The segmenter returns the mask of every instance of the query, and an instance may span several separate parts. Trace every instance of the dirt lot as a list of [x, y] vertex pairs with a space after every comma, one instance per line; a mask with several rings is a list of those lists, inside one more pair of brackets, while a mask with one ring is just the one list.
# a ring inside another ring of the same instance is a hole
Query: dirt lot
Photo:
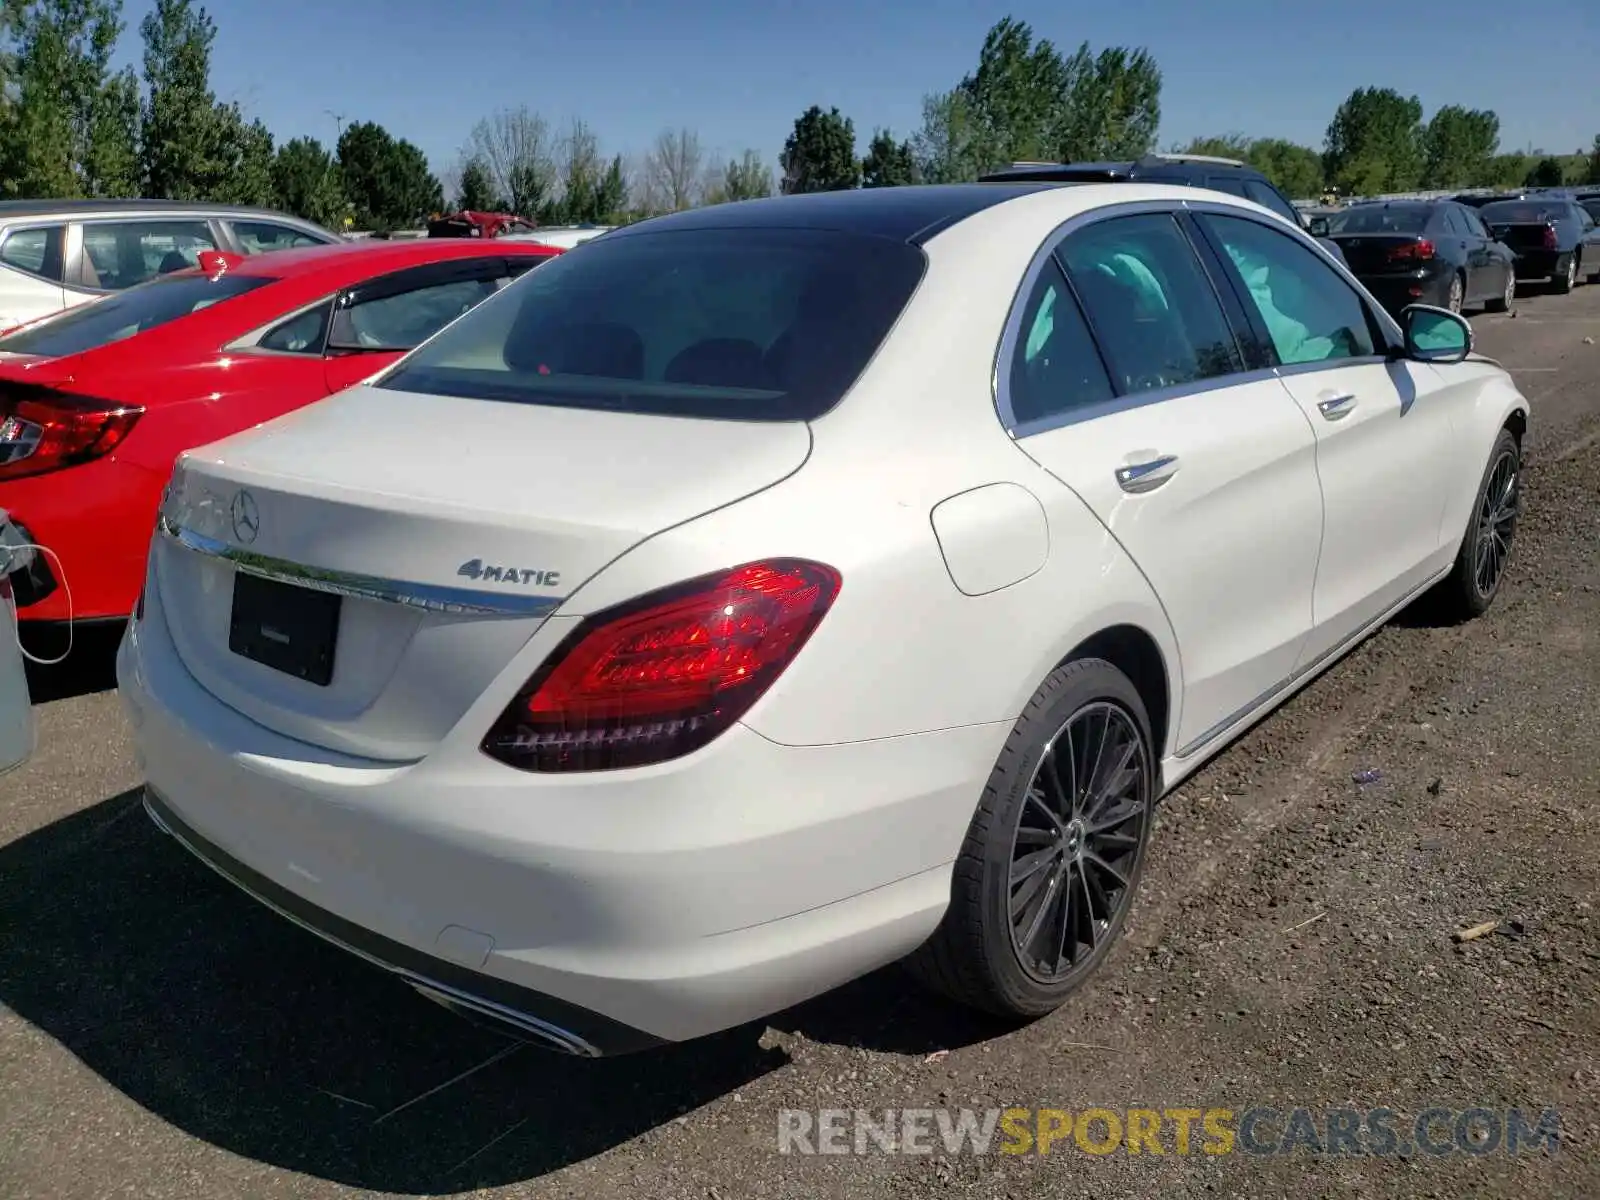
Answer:
[[[0, 783], [0, 1196], [47, 1198], [410, 1195], [732, 1197], [1097, 1196], [1600, 1196], [1600, 628], [1600, 344], [1600, 286], [1566, 297], [1525, 298], [1516, 317], [1475, 317], [1482, 347], [1510, 367], [1535, 405], [1525, 502], [1508, 591], [1485, 621], [1449, 629], [1402, 617], [1168, 799], [1129, 938], [1068, 1008], [1025, 1030], [998, 1029], [924, 997], [891, 970], [771, 1021], [661, 1054], [589, 1064], [516, 1047], [457, 1021], [232, 892], [151, 828], [136, 804], [137, 770], [105, 665], [48, 679], [37, 761]], [[782, 1156], [775, 1147], [781, 1108], [1106, 1107], [1388, 1107], [1408, 1116], [1430, 1106], [1557, 1108], [1563, 1133], [1557, 1153], [1363, 1157], [1175, 1154], [1085, 1154], [1064, 1141], [1048, 1155]], [[1458, 946], [1451, 932], [1493, 919], [1501, 929]]]

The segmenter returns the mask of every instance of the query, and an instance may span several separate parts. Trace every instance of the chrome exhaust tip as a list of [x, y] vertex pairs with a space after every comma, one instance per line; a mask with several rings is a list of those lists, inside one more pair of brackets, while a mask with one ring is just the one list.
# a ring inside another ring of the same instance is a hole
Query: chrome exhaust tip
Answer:
[[408, 983], [418, 994], [448, 1010], [454, 1015], [525, 1042], [531, 1042], [570, 1056], [596, 1058], [601, 1056], [599, 1051], [579, 1035], [548, 1022], [511, 1008], [436, 984], [409, 979]]

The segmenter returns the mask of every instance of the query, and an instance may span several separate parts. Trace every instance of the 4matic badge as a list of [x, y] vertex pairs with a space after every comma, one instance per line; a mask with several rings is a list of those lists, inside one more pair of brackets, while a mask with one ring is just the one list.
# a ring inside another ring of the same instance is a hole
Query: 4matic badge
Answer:
[[527, 586], [554, 587], [560, 584], [560, 571], [518, 568], [513, 566], [485, 565], [481, 559], [473, 559], [459, 565], [457, 575], [473, 579]]

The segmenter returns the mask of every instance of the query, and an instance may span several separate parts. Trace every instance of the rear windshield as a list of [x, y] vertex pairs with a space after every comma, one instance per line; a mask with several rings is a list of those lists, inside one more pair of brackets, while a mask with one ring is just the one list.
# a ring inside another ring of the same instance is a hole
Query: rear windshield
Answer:
[[61, 314], [0, 339], [0, 351], [56, 357], [84, 352], [142, 333], [274, 281], [267, 276], [226, 274], [216, 278], [200, 274], [165, 276], [65, 311]]
[[1489, 204], [1480, 209], [1480, 215], [1486, 222], [1498, 224], [1517, 223], [1541, 223], [1561, 217], [1558, 207], [1547, 202], [1509, 201]]
[[810, 420], [832, 408], [858, 377], [915, 290], [927, 260], [917, 247], [890, 239], [825, 230], [726, 228], [611, 235], [561, 255], [468, 313], [408, 357], [378, 385], [384, 388], [514, 402], [656, 414], [772, 421]]
[[1388, 233], [1411, 234], [1421, 233], [1428, 223], [1432, 210], [1424, 207], [1408, 207], [1404, 208], [1382, 207], [1363, 208], [1357, 207], [1331, 217], [1329, 230], [1331, 234], [1375, 234]]

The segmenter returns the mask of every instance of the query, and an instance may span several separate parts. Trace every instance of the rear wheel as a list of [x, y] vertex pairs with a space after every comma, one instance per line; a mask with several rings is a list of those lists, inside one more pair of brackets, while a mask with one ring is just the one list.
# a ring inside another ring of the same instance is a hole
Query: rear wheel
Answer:
[[1451, 574], [1439, 585], [1436, 598], [1444, 616], [1463, 620], [1479, 616], [1491, 606], [1503, 581], [1520, 510], [1520, 449], [1514, 435], [1503, 429], [1497, 438], [1477, 494], [1475, 504]]
[[1446, 305], [1449, 311], [1459, 314], [1463, 309], [1465, 293], [1465, 286], [1463, 276], [1458, 274], [1452, 277], [1447, 294]]
[[1515, 299], [1516, 283], [1515, 270], [1508, 265], [1506, 271], [1506, 280], [1502, 295], [1487, 302], [1487, 311], [1501, 313], [1509, 311], [1512, 307]]
[[1156, 799], [1157, 766], [1148, 717], [1138, 692], [1124, 674], [1103, 660], [1085, 659], [1055, 670], [1037, 691], [1014, 728], [993, 771], [955, 867], [950, 906], [938, 930], [906, 963], [925, 983], [962, 1003], [1010, 1018], [1034, 1018], [1054, 1010], [1098, 967], [1120, 934], [1140, 878]]
[[1552, 281], [1553, 290], [1559, 294], [1570, 293], [1576, 285], [1577, 275], [1577, 260], [1575, 254], [1564, 256], [1564, 262], [1558, 259], [1556, 273]]

